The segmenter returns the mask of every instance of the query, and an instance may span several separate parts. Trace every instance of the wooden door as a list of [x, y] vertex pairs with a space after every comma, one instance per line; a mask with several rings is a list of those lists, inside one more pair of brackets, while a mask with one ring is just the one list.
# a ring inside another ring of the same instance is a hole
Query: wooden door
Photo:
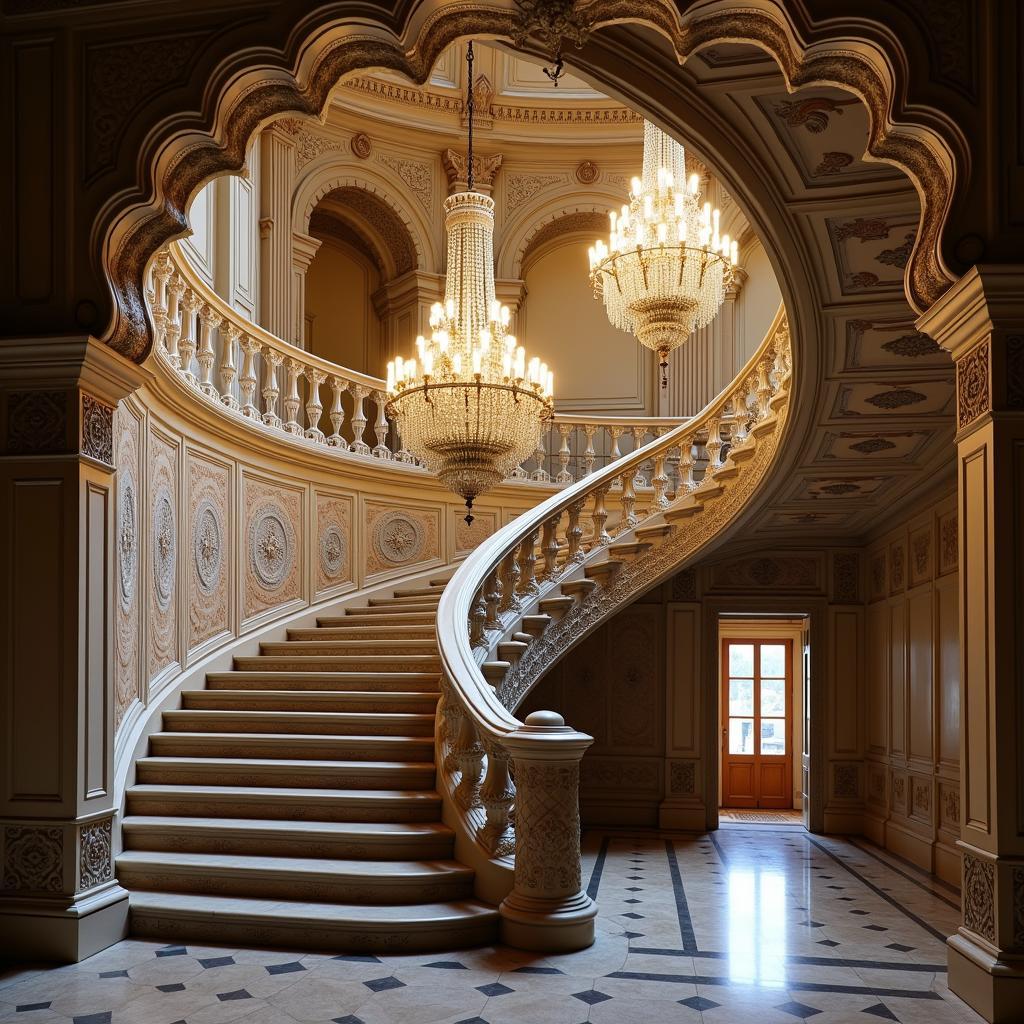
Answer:
[[722, 750], [723, 806], [742, 808], [792, 808], [791, 694], [792, 690], [792, 641], [783, 639], [723, 639], [721, 656], [722, 674]]
[[810, 829], [810, 796], [809, 792], [810, 762], [810, 661], [809, 628], [805, 626], [802, 632], [802, 710], [801, 745], [800, 749], [801, 763], [801, 779], [802, 817], [805, 828]]

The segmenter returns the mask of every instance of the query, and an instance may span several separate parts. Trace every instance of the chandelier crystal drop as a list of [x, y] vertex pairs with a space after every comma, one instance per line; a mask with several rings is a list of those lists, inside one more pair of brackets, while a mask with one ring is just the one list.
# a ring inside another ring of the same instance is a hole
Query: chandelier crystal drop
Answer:
[[611, 324], [634, 335], [643, 345], [659, 353], [663, 387], [667, 386], [667, 358], [694, 332], [712, 321], [721, 307], [737, 258], [737, 243], [719, 231], [720, 211], [701, 199], [699, 175], [693, 174], [687, 180], [684, 148], [650, 122], [645, 122], [642, 178], [633, 178], [628, 205], [610, 213], [610, 236], [607, 243], [599, 239], [589, 251], [591, 280], [596, 296], [602, 298]]
[[448, 249], [444, 303], [434, 303], [430, 317], [431, 337], [417, 337], [415, 358], [398, 357], [387, 365], [387, 413], [395, 419], [405, 447], [427, 465], [447, 487], [465, 499], [467, 525], [473, 522], [473, 500], [509, 476], [536, 447], [544, 422], [553, 414], [553, 373], [536, 357], [530, 359], [514, 335], [508, 333], [510, 314], [495, 298], [493, 241], [494, 201], [472, 188], [472, 42], [467, 57], [469, 68], [469, 138], [467, 191], [449, 196], [444, 205]]

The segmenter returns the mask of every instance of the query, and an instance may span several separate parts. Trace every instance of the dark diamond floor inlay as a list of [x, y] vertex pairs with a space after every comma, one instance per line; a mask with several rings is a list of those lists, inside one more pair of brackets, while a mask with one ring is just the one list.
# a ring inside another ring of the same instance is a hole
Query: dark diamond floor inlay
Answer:
[[515, 990], [498, 982], [476, 987], [476, 990], [489, 997], [496, 997], [514, 992]]
[[562, 975], [565, 973], [558, 968], [550, 967], [524, 966], [515, 969], [512, 973], [539, 975]]
[[874, 1005], [864, 1008], [861, 1012], [867, 1014], [886, 1020], [899, 1022], [899, 1018], [886, 1006], [882, 1003], [878, 1003]]
[[272, 975], [278, 975], [305, 971], [306, 969], [299, 961], [294, 961], [281, 964], [265, 966], [266, 971]]
[[774, 1007], [778, 1010], [789, 1014], [800, 1019], [807, 1019], [820, 1013], [823, 1011], [796, 1001], [791, 1001]]
[[573, 993], [573, 997], [589, 1005], [594, 1005], [611, 999], [612, 997], [599, 991], [591, 990]]
[[170, 993], [184, 991], [186, 986], [181, 983], [167, 983], [169, 984], [157, 985], [156, 990], [166, 993]]
[[468, 968], [462, 963], [455, 961], [436, 961], [423, 966], [430, 968], [450, 970], [468, 970]]
[[253, 998], [245, 988], [233, 991], [217, 994], [217, 998], [222, 1002]]
[[187, 955], [186, 947], [182, 946], [169, 946], [156, 951], [156, 957], [162, 957]]
[[381, 978], [363, 982], [363, 984], [374, 992], [380, 992], [398, 988], [405, 987], [405, 984], [393, 976]]
[[713, 1000], [700, 996], [694, 996], [681, 1000], [677, 1001], [681, 1004], [697, 1011], [703, 1011], [713, 1009], [721, 1005]]
[[891, 943], [886, 946], [886, 948], [901, 952], [908, 952], [913, 951], [917, 948], [898, 943]]
[[[348, 1015], [332, 1019], [332, 1024], [364, 1024], [363, 1020], [354, 1015]], [[342, 959], [340, 956], [334, 959]]]
[[204, 969], [211, 969], [223, 966], [234, 965], [235, 961], [233, 957], [229, 956], [218, 957], [203, 959], [199, 959], [198, 962]]
[[16, 1012], [27, 1012], [37, 1010], [42, 1010], [50, 1008], [52, 1002], [48, 1001], [46, 1002], [41, 1002], [24, 1004], [20, 1004], [15, 1007]]

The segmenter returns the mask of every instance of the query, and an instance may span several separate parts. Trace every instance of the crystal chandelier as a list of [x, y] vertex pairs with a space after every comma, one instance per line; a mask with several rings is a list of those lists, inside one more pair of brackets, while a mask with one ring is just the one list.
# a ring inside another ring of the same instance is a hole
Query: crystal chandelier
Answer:
[[719, 231], [720, 211], [701, 201], [698, 175], [692, 174], [687, 181], [684, 148], [654, 125], [645, 121], [642, 178], [633, 178], [628, 205], [610, 213], [611, 230], [608, 244], [600, 240], [589, 251], [591, 280], [595, 294], [603, 299], [610, 323], [632, 334], [645, 346], [659, 353], [663, 387], [667, 386], [667, 354], [685, 342], [694, 331], [709, 324], [720, 310], [737, 258], [737, 243]]
[[444, 204], [448, 248], [444, 304], [435, 302], [430, 315], [431, 337], [418, 336], [416, 357], [387, 363], [387, 413], [395, 419], [405, 447], [426, 464], [446, 486], [466, 500], [466, 523], [471, 525], [474, 499], [509, 476], [536, 447], [544, 421], [553, 413], [553, 373], [537, 357], [527, 359], [524, 349], [508, 331], [510, 313], [495, 298], [493, 241], [494, 201], [473, 189], [473, 43], [468, 44], [469, 83], [467, 104], [469, 135], [467, 162], [467, 191], [451, 195]]

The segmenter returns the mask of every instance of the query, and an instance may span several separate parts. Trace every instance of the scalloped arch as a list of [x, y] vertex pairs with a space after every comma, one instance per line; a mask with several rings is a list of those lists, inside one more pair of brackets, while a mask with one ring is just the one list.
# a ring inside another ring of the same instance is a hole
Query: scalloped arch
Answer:
[[[514, 11], [497, 0], [441, 4], [433, 0], [408, 5], [400, 32], [382, 11], [377, 22], [364, 8], [347, 20], [338, 20], [336, 6], [323, 7], [302, 19], [281, 51], [225, 59], [210, 78], [203, 113], [184, 112], [155, 126], [137, 161], [140, 177], [134, 190], [122, 191], [103, 208], [94, 225], [93, 238], [102, 239], [101, 259], [113, 297], [113, 313], [104, 341], [136, 361], [147, 354], [151, 340], [142, 282], [148, 261], [161, 246], [188, 228], [184, 213], [188, 196], [210, 176], [242, 169], [247, 142], [268, 119], [288, 113], [319, 116], [334, 87], [346, 75], [370, 68], [399, 72], [421, 85], [438, 56], [449, 44], [466, 35], [510, 40], [514, 32]], [[735, 0], [699, 8], [681, 16], [670, 0], [592, 0], [588, 6], [596, 27], [630, 23], [653, 29], [669, 41], [680, 64], [695, 50], [720, 42], [756, 44], [774, 57], [791, 89], [814, 84], [838, 86], [859, 96], [870, 112], [869, 155], [903, 169], [913, 183], [921, 200], [921, 222], [904, 277], [908, 299], [919, 312], [931, 305], [955, 280], [941, 256], [940, 241], [958, 173], [964, 174], [968, 156], [962, 137], [939, 111], [905, 107], [907, 54], [888, 30], [865, 19], [798, 28], [789, 13], [776, 3], [754, 10]], [[642, 95], [642, 83], [618, 78], [620, 90]], [[592, 72], [614, 87], [616, 75], [594, 64]]]

